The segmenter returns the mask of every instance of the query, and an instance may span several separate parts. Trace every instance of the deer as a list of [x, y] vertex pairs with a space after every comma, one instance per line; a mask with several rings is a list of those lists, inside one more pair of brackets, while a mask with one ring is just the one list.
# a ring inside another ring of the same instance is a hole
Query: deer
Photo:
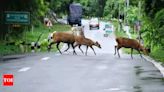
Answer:
[[51, 41], [47, 48], [49, 52], [50, 50], [52, 45], [56, 43], [56, 46], [60, 53], [62, 54], [62, 53], [59, 48], [59, 44], [62, 43], [60, 42], [67, 43], [68, 47], [65, 51], [66, 51], [70, 48], [70, 44], [72, 46], [73, 50], [73, 54], [77, 54], [76, 53], [74, 49], [74, 41], [75, 43], [74, 35], [70, 33], [62, 32], [55, 32], [57, 31], [54, 32], [49, 36], [48, 41], [50, 41], [51, 39]]
[[93, 51], [96, 56], [96, 54], [94, 48], [91, 46], [98, 46], [96, 47], [101, 48], [101, 46], [97, 41], [95, 42], [90, 39], [85, 37], [85, 38], [81, 36], [75, 36], [75, 46], [74, 46], [76, 49], [77, 45], [83, 54], [83, 52], [81, 48], [80, 49], [81, 45], [86, 45], [87, 47], [86, 46], [86, 51], [85, 55], [87, 55], [87, 52], [89, 46]]
[[137, 50], [139, 53], [142, 59], [141, 51], [140, 53], [141, 50], [145, 55], [148, 55], [150, 53], [150, 49], [148, 48], [146, 48], [140, 44], [137, 40], [123, 37], [118, 37], [115, 39], [117, 43], [117, 45], [115, 45], [115, 51], [114, 55], [116, 55], [116, 49], [119, 57], [120, 59], [119, 49], [123, 47], [126, 48], [131, 48], [131, 57], [133, 60], [132, 52], [133, 54], [133, 49]]

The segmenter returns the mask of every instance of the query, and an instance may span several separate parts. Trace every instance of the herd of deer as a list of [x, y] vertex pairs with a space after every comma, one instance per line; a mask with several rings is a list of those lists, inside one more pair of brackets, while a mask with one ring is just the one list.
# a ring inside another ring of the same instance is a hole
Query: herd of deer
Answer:
[[[64, 52], [68, 50], [70, 48], [70, 44], [72, 46], [73, 50], [73, 54], [76, 54], [75, 47], [76, 49], [77, 45], [83, 54], [83, 50], [79, 47], [81, 47], [81, 45], [85, 45], [86, 46], [86, 50], [85, 55], [87, 55], [87, 51], [89, 46], [93, 51], [96, 56], [96, 54], [94, 50], [93, 46], [98, 46], [96, 47], [101, 48], [101, 45], [96, 41], [95, 43], [94, 41], [90, 39], [85, 37], [84, 34], [83, 27], [72, 27], [72, 33], [62, 32], [54, 32], [49, 36], [48, 40], [50, 44], [48, 46], [48, 51], [50, 51], [52, 45], [55, 44], [56, 44], [57, 48], [61, 54], [62, 54], [62, 53], [59, 48], [59, 44], [62, 42], [63, 43], [67, 43], [68, 47]], [[142, 56], [140, 52], [141, 51], [147, 56], [150, 51], [150, 49], [148, 49], [143, 46], [136, 40], [122, 37], [119, 37], [115, 39], [117, 43], [118, 44], [114, 46], [115, 48], [115, 55], [116, 53], [116, 49], [119, 57], [120, 57], [119, 50], [119, 49], [123, 47], [126, 48], [131, 48], [131, 58], [134, 58], [132, 57], [133, 49], [134, 49], [138, 51], [142, 59]], [[79, 34], [77, 34], [77, 31], [79, 31]]]

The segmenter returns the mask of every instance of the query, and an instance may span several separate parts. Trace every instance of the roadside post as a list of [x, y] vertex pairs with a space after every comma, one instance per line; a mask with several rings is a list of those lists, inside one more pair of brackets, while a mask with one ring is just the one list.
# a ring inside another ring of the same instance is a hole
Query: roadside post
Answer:
[[49, 19], [46, 25], [49, 29], [49, 33], [50, 32], [52, 25], [52, 23]]
[[139, 40], [139, 43], [144, 44], [141, 34], [140, 29], [141, 31], [141, 21], [138, 20], [136, 24], [138, 35], [137, 39]]
[[124, 30], [128, 36], [128, 38], [132, 38], [130, 32], [129, 33], [130, 29], [130, 27], [127, 23], [124, 27]]

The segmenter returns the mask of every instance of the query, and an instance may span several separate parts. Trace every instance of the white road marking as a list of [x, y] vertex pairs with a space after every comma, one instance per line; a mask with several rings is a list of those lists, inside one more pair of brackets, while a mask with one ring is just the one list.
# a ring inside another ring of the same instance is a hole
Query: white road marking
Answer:
[[18, 72], [24, 72], [32, 68], [28, 67], [24, 67], [20, 69], [19, 68]]
[[45, 61], [51, 58], [49, 57], [45, 57], [40, 60]]
[[62, 54], [58, 53], [56, 54], [54, 55], [56, 56], [60, 56]]
[[108, 88], [110, 89], [105, 89], [107, 90], [114, 91], [118, 91], [122, 89], [118, 88]]
[[104, 70], [108, 68], [106, 65], [99, 65], [101, 66], [96, 66], [96, 68], [100, 70]]

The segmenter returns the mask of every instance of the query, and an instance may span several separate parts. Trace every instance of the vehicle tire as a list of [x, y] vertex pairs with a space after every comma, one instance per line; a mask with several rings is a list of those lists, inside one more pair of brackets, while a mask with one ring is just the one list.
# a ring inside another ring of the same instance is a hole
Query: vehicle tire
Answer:
[[99, 25], [97, 28], [99, 29]]
[[78, 26], [81, 26], [81, 23], [78, 23]]
[[73, 23], [69, 22], [69, 24], [72, 28], [73, 24]]

